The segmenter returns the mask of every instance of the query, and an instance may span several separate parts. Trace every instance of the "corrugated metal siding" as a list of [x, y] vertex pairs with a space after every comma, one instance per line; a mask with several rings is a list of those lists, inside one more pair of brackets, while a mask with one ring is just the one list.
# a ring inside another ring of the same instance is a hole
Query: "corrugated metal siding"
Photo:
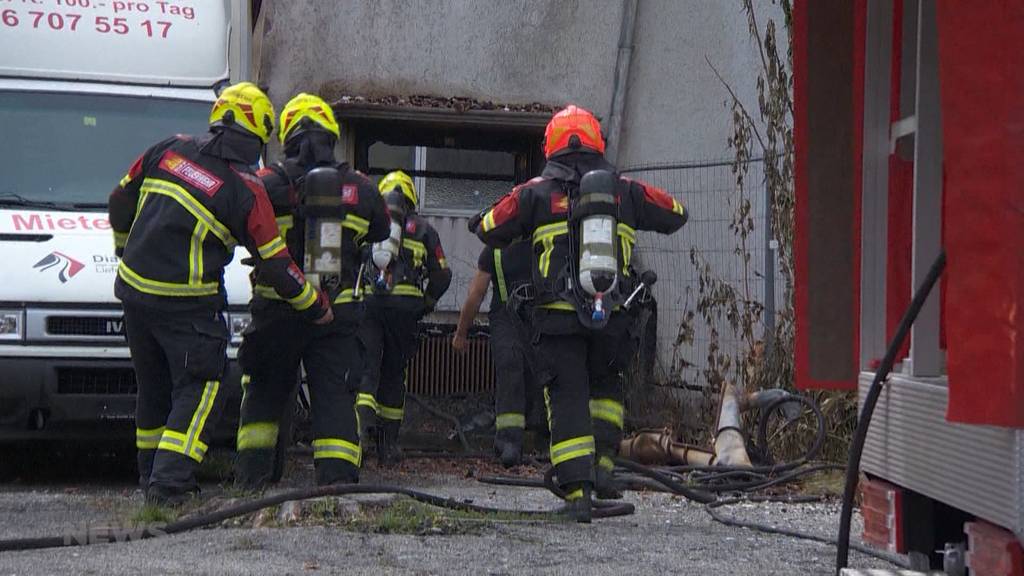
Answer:
[[[469, 285], [475, 273], [478, 257], [483, 245], [476, 236], [468, 231], [467, 224], [470, 216], [443, 216], [424, 214], [425, 218], [438, 232], [449, 265], [453, 273], [452, 285], [436, 307], [439, 312], [458, 312], [467, 295]], [[488, 300], [485, 300], [481, 310], [486, 312]]]
[[[894, 375], [879, 400], [868, 435], [863, 457], [863, 470], [1015, 531], [1020, 536], [1023, 532], [1024, 484], [1021, 477], [1022, 449], [1020, 432], [1001, 428], [955, 424], [945, 421], [948, 392], [945, 386], [910, 379], [901, 375]], [[872, 374], [862, 373], [860, 379], [860, 393], [863, 398], [871, 384]]]

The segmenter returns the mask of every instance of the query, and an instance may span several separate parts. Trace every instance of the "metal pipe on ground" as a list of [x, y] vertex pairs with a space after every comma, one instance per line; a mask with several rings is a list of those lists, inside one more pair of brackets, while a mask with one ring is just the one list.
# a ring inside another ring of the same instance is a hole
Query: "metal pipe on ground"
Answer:
[[736, 388], [730, 382], [723, 385], [721, 405], [716, 436], [714, 444], [715, 461], [717, 465], [750, 467], [752, 465], [746, 449], [744, 437], [741, 431], [740, 400]]

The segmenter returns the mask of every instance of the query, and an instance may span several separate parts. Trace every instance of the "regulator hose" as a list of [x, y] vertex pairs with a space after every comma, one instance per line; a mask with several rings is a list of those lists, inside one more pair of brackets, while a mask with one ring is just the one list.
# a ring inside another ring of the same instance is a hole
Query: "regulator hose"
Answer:
[[892, 369], [899, 351], [928, 296], [944, 270], [946, 262], [946, 255], [943, 249], [934, 261], [921, 285], [917, 290], [888, 347], [864, 400], [856, 430], [852, 439], [848, 457], [836, 556], [836, 575], [848, 566], [853, 505], [858, 479], [861, 459], [868, 430], [872, 416], [883, 387]]
[[[522, 510], [487, 507], [398, 486], [359, 484], [337, 484], [333, 485], [283, 492], [240, 503], [211, 512], [187, 517], [173, 522], [145, 527], [135, 538], [146, 539], [179, 533], [220, 523], [228, 519], [248, 514], [289, 501], [298, 501], [330, 496], [358, 494], [394, 494], [403, 495], [422, 503], [446, 509], [484, 513], [518, 514], [528, 516], [553, 519], [560, 518], [567, 512], [563, 509], [549, 510]], [[20, 551], [86, 545], [92, 542], [105, 543], [116, 541], [114, 533], [104, 534], [102, 530], [92, 530], [87, 538], [76, 538], [71, 535], [23, 538], [0, 540], [0, 551]], [[592, 514], [594, 518], [606, 518], [631, 514], [635, 511], [634, 505], [624, 503], [610, 504], [595, 502]]]

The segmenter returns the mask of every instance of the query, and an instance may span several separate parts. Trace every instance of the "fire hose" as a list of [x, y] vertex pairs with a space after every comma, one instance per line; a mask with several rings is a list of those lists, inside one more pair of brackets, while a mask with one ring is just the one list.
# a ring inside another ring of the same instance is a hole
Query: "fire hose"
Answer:
[[[151, 525], [144, 528], [138, 538], [146, 539], [175, 534], [218, 524], [232, 518], [249, 514], [290, 501], [299, 501], [334, 496], [361, 494], [394, 494], [406, 496], [418, 502], [445, 509], [491, 514], [515, 514], [543, 519], [555, 520], [564, 517], [566, 513], [565, 509], [541, 510], [507, 509], [478, 505], [448, 497], [439, 496], [399, 486], [360, 484], [337, 484], [312, 488], [288, 491], [262, 497], [219, 509], [215, 511], [191, 516], [173, 522]], [[0, 540], [0, 552], [32, 550], [87, 545], [91, 542], [113, 542], [114, 538], [109, 538], [99, 529], [99, 538], [69, 538], [65, 535], [22, 538]], [[627, 503], [608, 503], [599, 501], [594, 503], [593, 518], [606, 518], [634, 514], [635, 506]], [[551, 489], [556, 495], [565, 496], [555, 488]]]
[[945, 268], [946, 256], [943, 250], [934, 261], [922, 283], [915, 293], [910, 305], [902, 318], [897, 330], [890, 343], [864, 400], [858, 424], [851, 442], [847, 464], [836, 560], [836, 575], [848, 566], [853, 505], [858, 479], [860, 464], [870, 422], [882, 390], [893, 367], [898, 353], [921, 309]]

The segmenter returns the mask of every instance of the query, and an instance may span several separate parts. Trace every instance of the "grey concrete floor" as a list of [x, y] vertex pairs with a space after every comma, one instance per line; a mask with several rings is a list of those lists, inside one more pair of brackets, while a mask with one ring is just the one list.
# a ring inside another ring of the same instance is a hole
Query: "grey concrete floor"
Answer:
[[[651, 574], [808, 575], [831, 574], [835, 550], [826, 545], [732, 528], [713, 522], [700, 505], [662, 493], [629, 493], [626, 498], [638, 508], [633, 516], [596, 521], [593, 525], [535, 522], [486, 522], [471, 534], [443, 535], [391, 535], [359, 533], [336, 527], [311, 525], [276, 528], [214, 528], [144, 541], [0, 554], [0, 576], [44, 574], [190, 574], [231, 575], [262, 574], [570, 574], [614, 575]], [[122, 523], [141, 505], [142, 495], [131, 486], [131, 475], [79, 483], [38, 479], [0, 485], [0, 539], [62, 534], [92, 526]], [[408, 464], [399, 471], [381, 472], [370, 468], [364, 471], [364, 482], [400, 484], [488, 505], [511, 508], [551, 508], [560, 502], [541, 489], [488, 486], [465, 476], [479, 471], [472, 461], [450, 461], [441, 466]], [[748, 504], [724, 509], [729, 515], [825, 534], [834, 533], [838, 518], [837, 503], [816, 504]], [[309, 465], [301, 458], [290, 474], [292, 485], [309, 485]], [[852, 564], [859, 567], [892, 568], [888, 563], [853, 552]], [[219, 492], [216, 484], [206, 487], [207, 498]]]

